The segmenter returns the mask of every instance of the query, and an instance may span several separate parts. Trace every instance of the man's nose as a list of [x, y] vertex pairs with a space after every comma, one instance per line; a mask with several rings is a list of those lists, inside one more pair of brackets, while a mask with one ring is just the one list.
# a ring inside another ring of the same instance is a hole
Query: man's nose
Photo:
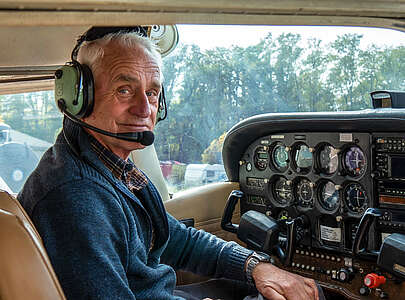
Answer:
[[133, 114], [137, 116], [146, 118], [147, 116], [148, 118], [151, 113], [151, 109], [149, 101], [147, 96], [145, 92], [141, 92], [136, 94], [134, 98], [136, 98], [131, 102], [131, 106], [129, 109], [131, 114]]

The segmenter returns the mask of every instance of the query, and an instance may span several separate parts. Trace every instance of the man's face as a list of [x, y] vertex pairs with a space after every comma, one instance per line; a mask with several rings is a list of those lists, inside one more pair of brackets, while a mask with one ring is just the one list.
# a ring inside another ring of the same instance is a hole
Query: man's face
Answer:
[[[112, 42], [104, 49], [104, 55], [101, 62], [93, 72], [95, 84], [95, 99], [94, 109], [90, 116], [84, 119], [85, 122], [104, 130], [116, 133], [131, 132], [152, 131], [154, 128], [158, 106], [159, 94], [161, 90], [161, 84], [160, 69], [158, 63], [142, 46], [129, 50]], [[92, 135], [96, 137], [98, 141], [117, 155], [126, 160], [132, 150], [144, 148], [141, 144], [122, 140], [110, 137], [90, 131]]]

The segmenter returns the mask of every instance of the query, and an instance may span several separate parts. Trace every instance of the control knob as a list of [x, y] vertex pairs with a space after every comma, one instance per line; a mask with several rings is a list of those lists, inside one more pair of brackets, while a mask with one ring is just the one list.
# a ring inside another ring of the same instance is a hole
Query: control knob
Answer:
[[364, 283], [367, 287], [372, 288], [376, 288], [385, 283], [386, 282], [386, 278], [384, 276], [380, 276], [374, 273], [370, 273], [366, 275], [364, 279]]
[[359, 291], [360, 295], [364, 296], [368, 296], [369, 295], [371, 291], [370, 288], [366, 287], [367, 286], [362, 286]]
[[338, 271], [337, 278], [338, 280], [342, 282], [348, 282], [352, 279], [353, 275], [353, 271], [349, 269], [343, 268], [342, 268]]

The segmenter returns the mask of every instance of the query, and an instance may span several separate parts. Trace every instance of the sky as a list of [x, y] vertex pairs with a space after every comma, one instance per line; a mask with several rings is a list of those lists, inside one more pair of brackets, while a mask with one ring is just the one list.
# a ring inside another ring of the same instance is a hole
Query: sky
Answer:
[[190, 44], [197, 44], [203, 49], [208, 49], [220, 46], [227, 47], [237, 44], [244, 47], [258, 43], [263, 38], [271, 31], [275, 37], [284, 32], [293, 32], [301, 34], [304, 39], [312, 37], [316, 37], [327, 43], [334, 40], [338, 34], [353, 33], [363, 34], [361, 48], [365, 48], [373, 42], [383, 46], [405, 46], [405, 32], [401, 32], [396, 30], [365, 27], [361, 28], [357, 27], [333, 27], [311, 26], [275, 26], [235, 25], [177, 25], [179, 32], [179, 38], [181, 43]]

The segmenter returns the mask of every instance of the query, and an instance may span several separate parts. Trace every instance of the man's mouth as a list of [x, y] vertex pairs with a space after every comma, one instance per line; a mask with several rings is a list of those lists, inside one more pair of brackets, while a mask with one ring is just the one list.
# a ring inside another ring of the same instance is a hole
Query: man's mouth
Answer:
[[126, 130], [133, 131], [148, 131], [150, 130], [148, 126], [144, 124], [119, 124], [120, 126]]

